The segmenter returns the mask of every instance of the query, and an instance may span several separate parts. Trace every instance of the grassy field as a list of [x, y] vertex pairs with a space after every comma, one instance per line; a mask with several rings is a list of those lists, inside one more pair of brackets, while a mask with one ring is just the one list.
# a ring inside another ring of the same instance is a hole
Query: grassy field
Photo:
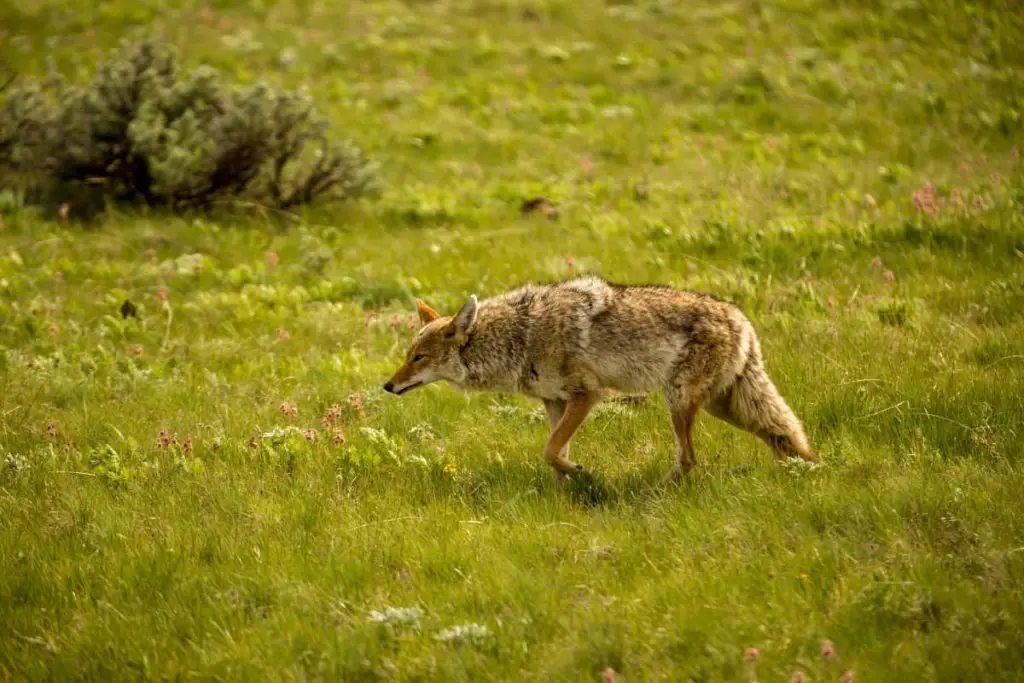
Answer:
[[[380, 198], [284, 216], [248, 209], [185, 217], [113, 210], [86, 225], [0, 201], [0, 680], [599, 680], [610, 667], [620, 680], [907, 681], [1024, 680], [1024, 234], [1024, 15], [1018, 2], [569, 0], [203, 2], [15, 0], [0, 7], [0, 57], [27, 76], [42, 74], [49, 57], [68, 75], [83, 74], [120, 39], [157, 33], [180, 47], [186, 64], [210, 63], [233, 77], [308, 87], [337, 128], [381, 162]], [[707, 417], [697, 427], [698, 466], [681, 487], [660, 488], [675, 447], [660, 395], [640, 405], [605, 404], [574, 440], [574, 455], [595, 477], [591, 485], [558, 489], [540, 453], [548, 430], [539, 405], [520, 397], [460, 394], [440, 385], [397, 399], [380, 390], [412, 336], [416, 296], [449, 314], [467, 297], [583, 272], [631, 282], [663, 282], [719, 294], [743, 306], [761, 333], [767, 364], [825, 462], [817, 469], [774, 463], [763, 443]], [[559, 206], [558, 220], [518, 214], [521, 201], [542, 194]], [[137, 320], [117, 313], [126, 297], [138, 306]]]

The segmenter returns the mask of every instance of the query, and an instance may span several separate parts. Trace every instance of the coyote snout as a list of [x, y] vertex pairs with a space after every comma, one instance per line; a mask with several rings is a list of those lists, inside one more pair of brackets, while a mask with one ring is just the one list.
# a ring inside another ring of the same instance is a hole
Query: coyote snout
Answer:
[[396, 389], [394, 383], [390, 381], [383, 385], [383, 389], [387, 392], [397, 395], [401, 395], [414, 388], [421, 386], [422, 382], [418, 382], [401, 387], [403, 388]]
[[383, 388], [396, 396], [442, 379], [464, 389], [523, 393], [543, 400], [552, 431], [543, 452], [558, 477], [583, 469], [568, 458], [568, 441], [608, 390], [629, 394], [664, 391], [677, 443], [675, 462], [665, 479], [676, 480], [696, 464], [691, 432], [700, 409], [764, 439], [778, 458], [793, 456], [816, 462], [801, 425], [765, 371], [759, 343], [751, 323], [736, 306], [712, 297], [660, 286], [633, 286], [612, 284], [593, 276], [546, 286], [530, 285], [480, 302], [472, 295], [454, 316], [444, 317], [419, 300], [416, 305], [422, 325], [406, 354], [405, 361]]

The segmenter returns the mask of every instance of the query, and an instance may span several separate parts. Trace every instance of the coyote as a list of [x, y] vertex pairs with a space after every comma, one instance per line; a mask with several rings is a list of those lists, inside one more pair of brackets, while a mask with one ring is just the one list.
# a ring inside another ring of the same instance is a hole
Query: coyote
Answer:
[[800, 422], [766, 373], [757, 336], [751, 323], [736, 306], [713, 297], [658, 285], [620, 285], [590, 276], [549, 285], [529, 285], [480, 302], [473, 294], [453, 317], [442, 316], [420, 300], [416, 303], [422, 326], [407, 352], [405, 362], [382, 388], [397, 395], [442, 379], [464, 389], [527, 394], [542, 400], [552, 429], [543, 453], [558, 478], [583, 469], [568, 458], [568, 442], [591, 410], [609, 390], [634, 395], [663, 390], [677, 441], [676, 458], [664, 481], [676, 481], [696, 464], [691, 432], [700, 408], [765, 440], [778, 458], [795, 456], [816, 463]]

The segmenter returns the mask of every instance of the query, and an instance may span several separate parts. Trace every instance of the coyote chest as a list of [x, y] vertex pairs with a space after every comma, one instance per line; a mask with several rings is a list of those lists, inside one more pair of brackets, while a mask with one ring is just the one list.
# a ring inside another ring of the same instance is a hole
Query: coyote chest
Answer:
[[564, 374], [546, 366], [540, 362], [526, 362], [518, 390], [522, 393], [535, 398], [548, 399], [567, 399], [571, 393], [571, 388], [567, 386], [566, 378]]

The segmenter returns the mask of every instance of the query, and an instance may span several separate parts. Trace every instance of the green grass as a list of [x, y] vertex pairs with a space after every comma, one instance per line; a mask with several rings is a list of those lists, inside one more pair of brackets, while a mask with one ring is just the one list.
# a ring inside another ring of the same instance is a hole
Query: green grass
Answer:
[[[201, 218], [113, 211], [84, 227], [0, 199], [0, 678], [7, 680], [127, 679], [594, 680], [609, 666], [624, 680], [788, 680], [798, 670], [817, 682], [855, 671], [858, 680], [1023, 680], [1024, 606], [1024, 179], [1017, 149], [1024, 147], [1024, 16], [1015, 2], [737, 2], [512, 0], [328, 3], [177, 2], [18, 0], [0, 7], [0, 57], [29, 76], [41, 74], [49, 56], [69, 74], [86, 69], [121, 37], [157, 32], [182, 47], [187, 63], [208, 62], [237, 77], [308, 86], [334, 124], [380, 160], [386, 188], [381, 199], [283, 217], [242, 209]], [[562, 492], [540, 456], [547, 428], [536, 405], [521, 397], [465, 395], [437, 386], [394, 400], [380, 390], [408, 343], [416, 295], [449, 314], [466, 297], [586, 271], [625, 281], [666, 282], [720, 294], [742, 305], [760, 331], [769, 368], [825, 462], [816, 470], [774, 464], [761, 442], [706, 417], [698, 426], [698, 467], [682, 487], [657, 487], [674, 454], [671, 432], [658, 395], [639, 406], [608, 405], [583, 426], [572, 447], [594, 480]], [[558, 221], [518, 216], [519, 202], [541, 193], [560, 205]], [[458, 642], [439, 639], [444, 630], [475, 622], [489, 633]], [[388, 607], [420, 609], [411, 622], [372, 620]], [[124, 298], [138, 304], [139, 319], [120, 319]], [[940, 198], [932, 214], [918, 210], [928, 202], [927, 182]], [[837, 661], [820, 657], [823, 640], [834, 642]]]

